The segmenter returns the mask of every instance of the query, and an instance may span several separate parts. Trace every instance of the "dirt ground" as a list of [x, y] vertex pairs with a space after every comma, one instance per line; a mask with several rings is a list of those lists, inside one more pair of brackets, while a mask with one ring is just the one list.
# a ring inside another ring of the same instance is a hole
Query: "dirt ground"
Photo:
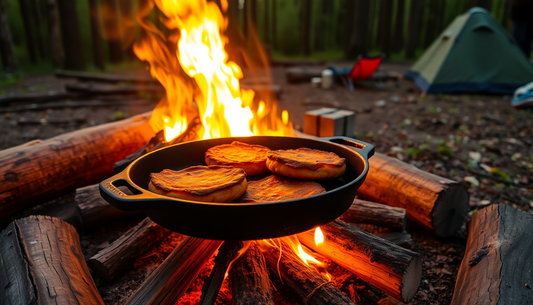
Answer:
[[[280, 109], [287, 109], [296, 129], [302, 129], [304, 112], [326, 106], [356, 111], [355, 137], [375, 145], [376, 151], [390, 155], [424, 170], [462, 183], [469, 190], [471, 213], [490, 204], [505, 203], [533, 214], [533, 113], [526, 110], [515, 110], [510, 105], [510, 97], [474, 95], [430, 95], [422, 97], [413, 84], [405, 80], [385, 82], [383, 90], [372, 83], [357, 84], [353, 93], [340, 84], [330, 90], [312, 87], [310, 83], [287, 84], [285, 80], [285, 68], [273, 68], [274, 83], [281, 85]], [[36, 139], [44, 139], [67, 132], [138, 114], [153, 109], [156, 99], [151, 102], [132, 105], [45, 109], [20, 111], [10, 106], [0, 106], [0, 149], [4, 149]], [[412, 304], [450, 304], [453, 294], [457, 271], [462, 259], [466, 243], [466, 225], [453, 237], [445, 239], [438, 238], [418, 225], [409, 222], [407, 229], [415, 243], [413, 250], [421, 254], [423, 261], [423, 276], [421, 286]], [[95, 280], [106, 304], [122, 304], [171, 251], [180, 238], [173, 234], [170, 238], [138, 260], [135, 266], [142, 266], [126, 273], [111, 283]], [[110, 225], [93, 232], [82, 233], [81, 238], [84, 255], [88, 258], [107, 245], [137, 222], [133, 220], [127, 223]], [[59, 80], [50, 75], [26, 78], [17, 85], [0, 88], [0, 96], [39, 91], [60, 91], [69, 80]], [[359, 283], [355, 276], [335, 271], [340, 268], [329, 262], [333, 275], [344, 279], [343, 283]], [[383, 63], [382, 70], [404, 73], [410, 66], [404, 64]], [[374, 296], [363, 297], [364, 304], [376, 304], [379, 299], [387, 297], [372, 289]], [[73, 194], [68, 194], [58, 201], [63, 204], [73, 201]], [[183, 305], [196, 297], [192, 291]], [[207, 268], [200, 273], [205, 277], [209, 273]], [[348, 293], [348, 287], [338, 287]], [[344, 63], [334, 63], [340, 67]]]

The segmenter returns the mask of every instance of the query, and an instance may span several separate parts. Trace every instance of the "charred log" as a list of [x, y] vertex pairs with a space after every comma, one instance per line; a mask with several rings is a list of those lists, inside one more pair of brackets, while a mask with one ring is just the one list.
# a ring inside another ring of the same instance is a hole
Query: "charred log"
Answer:
[[0, 299], [3, 304], [104, 304], [100, 296], [84, 260], [78, 235], [74, 227], [57, 218], [45, 216], [31, 216], [13, 222], [0, 234], [0, 292]]
[[99, 182], [113, 174], [113, 164], [144, 145], [153, 134], [152, 130], [148, 122], [149, 114], [145, 114], [117, 122], [105, 124], [68, 133], [43, 141], [32, 141], [31, 145], [22, 145], [0, 151], [0, 219], [4, 219], [26, 208], [36, 205], [41, 200], [49, 199], [80, 187]]
[[198, 274], [204, 265], [215, 252], [222, 242], [221, 241], [207, 240], [190, 237], [188, 237], [179, 245], [176, 248], [154, 272], [145, 280], [141, 286], [125, 304], [141, 304], [145, 305], [154, 304], [174, 304], [183, 294]]
[[497, 204], [485, 208], [475, 213], [468, 225], [468, 236], [465, 255], [459, 269], [453, 297], [451, 304], [529, 304], [533, 298], [533, 291], [530, 287], [533, 283], [533, 261], [530, 254], [533, 249], [533, 238], [530, 231], [533, 226], [533, 216], [526, 212], [518, 210], [509, 205], [503, 204]]
[[289, 244], [283, 239], [277, 239], [273, 241], [278, 247], [270, 246], [264, 247], [265, 254], [264, 255], [266, 263], [270, 271], [272, 281], [278, 288], [294, 298], [298, 302], [304, 304], [355, 304], [331, 282], [312, 268], [304, 264], [302, 260], [292, 251]]
[[364, 224], [369, 224], [401, 232], [405, 230], [406, 220], [406, 210], [402, 208], [391, 207], [386, 205], [381, 204], [357, 199], [355, 199], [348, 211], [343, 214], [340, 219], [346, 222], [350, 222]]
[[377, 153], [369, 160], [370, 168], [364, 184], [359, 188], [358, 193], [369, 200], [407, 209], [407, 217], [426, 228], [433, 231], [440, 237], [447, 237], [452, 235], [458, 230], [465, 220], [469, 207], [469, 196], [464, 186], [454, 181], [422, 171], [413, 166], [382, 154]]
[[269, 277], [265, 259], [262, 253], [255, 242], [252, 242], [246, 252], [233, 263], [229, 272], [229, 276], [232, 294], [232, 300], [233, 304], [252, 305], [258, 304], [269, 305], [274, 305], [272, 286]]
[[418, 254], [400, 247], [375, 236], [337, 220], [321, 227], [325, 234], [326, 242], [317, 246], [314, 240], [314, 231], [312, 230], [298, 235], [299, 240], [308, 247], [357, 275], [363, 280], [380, 289], [389, 295], [403, 302], [410, 302], [414, 297], [420, 284], [422, 273], [422, 261]]
[[128, 231], [108, 247], [99, 252], [88, 261], [89, 266], [95, 274], [106, 281], [110, 281], [124, 270], [131, 266], [136, 259], [150, 249], [160, 241], [170, 235], [172, 232], [156, 224], [148, 218], [144, 218], [139, 224]]

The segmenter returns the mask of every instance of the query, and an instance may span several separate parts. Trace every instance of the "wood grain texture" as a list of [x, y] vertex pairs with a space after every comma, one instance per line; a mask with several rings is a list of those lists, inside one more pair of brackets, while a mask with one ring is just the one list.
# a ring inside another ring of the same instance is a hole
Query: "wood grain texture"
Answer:
[[206, 263], [222, 243], [222, 241], [209, 240], [187, 237], [173, 251], [157, 269], [145, 280], [141, 286], [125, 304], [143, 305], [156, 304], [174, 304], [184, 293]]
[[248, 305], [262, 304], [263, 305], [274, 305], [273, 291], [271, 283], [269, 279], [269, 275], [264, 256], [257, 246], [256, 242], [252, 242], [246, 252], [233, 263], [229, 272], [229, 278], [231, 287], [233, 304]]
[[78, 235], [74, 227], [57, 218], [46, 216], [31, 216], [13, 222], [0, 234], [0, 292], [0, 304], [104, 304], [95, 285], [85, 262]]
[[454, 234], [464, 222], [469, 208], [469, 196], [464, 186], [454, 181], [422, 171], [413, 166], [382, 154], [377, 153], [369, 159], [370, 167], [366, 180], [358, 190], [358, 194], [372, 201], [406, 209], [408, 218], [428, 229], [434, 231], [439, 237], [448, 237]]
[[401, 232], [405, 230], [406, 220], [406, 210], [404, 209], [358, 199], [354, 199], [353, 203], [348, 210], [339, 218], [343, 221], [364, 224], [369, 224]]
[[368, 283], [380, 289], [389, 295], [403, 302], [410, 302], [414, 297], [421, 281], [422, 271], [422, 262], [419, 254], [400, 247], [373, 235], [346, 224], [338, 220], [321, 227], [325, 237], [325, 242], [316, 246], [314, 239], [314, 229], [298, 235], [299, 240], [305, 245], [320, 254], [330, 259], [339, 265], [355, 274]]
[[533, 299], [533, 291], [531, 287], [533, 283], [533, 262], [531, 255], [533, 248], [533, 238], [531, 232], [533, 225], [533, 216], [526, 212], [520, 211], [507, 204], [498, 204], [489, 206], [479, 211], [473, 216], [468, 225], [468, 237], [466, 251], [458, 273], [452, 304], [530, 304]]
[[354, 304], [349, 298], [337, 288], [333, 282], [329, 282], [326, 278], [311, 267], [307, 266], [291, 249], [285, 238], [272, 240], [279, 247], [261, 245], [264, 254], [265, 260], [271, 275], [270, 279], [278, 289], [295, 299], [298, 303], [311, 305], [326, 304]]
[[92, 271], [101, 278], [107, 281], [110, 281], [123, 271], [131, 266], [137, 258], [149, 250], [161, 240], [169, 236], [172, 232], [156, 224], [147, 217], [137, 225], [129, 230], [123, 235], [112, 243], [109, 247], [105, 248], [89, 259], [88, 264]]
[[99, 184], [96, 184], [76, 189], [75, 200], [80, 217], [83, 230], [89, 230], [124, 219], [131, 216], [142, 215], [143, 211], [123, 211], [116, 208], [111, 205], [100, 196]]
[[113, 174], [113, 166], [115, 162], [130, 154], [146, 143], [154, 134], [148, 122], [151, 114], [147, 113], [126, 120], [104, 124], [68, 133], [28, 145], [23, 145], [0, 151], [0, 219], [4, 219], [22, 210], [35, 205], [44, 200], [55, 197], [80, 187], [99, 182]]

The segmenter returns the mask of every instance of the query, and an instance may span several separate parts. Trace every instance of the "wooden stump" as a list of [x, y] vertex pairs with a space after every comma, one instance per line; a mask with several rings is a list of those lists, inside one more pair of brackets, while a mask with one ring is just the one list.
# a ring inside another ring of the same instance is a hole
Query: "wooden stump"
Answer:
[[45, 216], [31, 216], [13, 222], [0, 234], [0, 291], [0, 303], [7, 304], [104, 304], [93, 281], [84, 259], [78, 235], [74, 227], [57, 218]]
[[68, 133], [30, 145], [23, 145], [0, 151], [0, 219], [4, 219], [20, 211], [33, 206], [44, 200], [58, 196], [80, 187], [99, 182], [113, 174], [113, 165], [145, 144], [154, 134], [148, 122], [151, 114], [147, 113], [126, 120], [104, 124]]
[[366, 180], [358, 190], [358, 194], [372, 201], [406, 209], [408, 218], [428, 229], [434, 231], [439, 237], [448, 237], [454, 234], [461, 226], [466, 218], [469, 207], [469, 196], [464, 186], [454, 181], [422, 171], [413, 166], [382, 154], [376, 153], [369, 161], [370, 167]]
[[520, 211], [507, 204], [498, 204], [486, 207], [474, 214], [468, 225], [468, 237], [466, 251], [458, 273], [452, 304], [531, 304], [533, 297], [533, 260], [531, 256], [533, 249], [533, 238], [531, 234], [533, 226], [533, 216], [526, 212]]

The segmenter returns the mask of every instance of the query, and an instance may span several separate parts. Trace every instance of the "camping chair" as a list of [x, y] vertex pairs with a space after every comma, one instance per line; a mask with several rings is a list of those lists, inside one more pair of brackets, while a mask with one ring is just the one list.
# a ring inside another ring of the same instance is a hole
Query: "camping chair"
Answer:
[[[368, 80], [372, 77], [379, 67], [381, 62], [386, 55], [382, 54], [377, 57], [363, 57], [363, 55], [359, 55], [356, 62], [352, 68], [338, 69], [334, 67], [330, 67], [334, 74], [340, 77], [342, 81], [346, 88], [353, 92], [354, 90], [353, 82], [356, 81]], [[381, 89], [383, 89], [383, 84], [381, 79], [379, 79], [379, 84], [376, 85]]]

